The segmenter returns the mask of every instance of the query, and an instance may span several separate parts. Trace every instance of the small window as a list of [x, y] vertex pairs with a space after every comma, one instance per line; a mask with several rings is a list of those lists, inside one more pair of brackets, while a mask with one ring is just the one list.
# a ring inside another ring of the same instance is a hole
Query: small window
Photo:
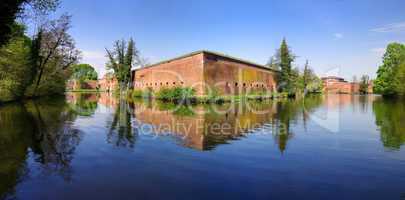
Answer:
[[169, 82], [166, 82], [166, 85], [169, 85]]
[[239, 83], [235, 82], [235, 86], [238, 86], [238, 84]]
[[243, 83], [243, 87], [246, 87], [246, 83]]
[[163, 84], [161, 81], [160, 83], [161, 87]]
[[184, 83], [185, 82], [181, 82], [182, 86]]
[[176, 82], [173, 82], [173, 85], [176, 85]]

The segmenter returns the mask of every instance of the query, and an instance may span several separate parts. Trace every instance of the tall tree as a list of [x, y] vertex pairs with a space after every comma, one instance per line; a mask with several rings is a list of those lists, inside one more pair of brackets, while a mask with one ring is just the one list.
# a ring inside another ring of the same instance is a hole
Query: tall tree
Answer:
[[127, 44], [125, 40], [121, 40], [115, 41], [113, 50], [106, 49], [107, 56], [108, 58], [107, 69], [111, 69], [114, 71], [114, 75], [118, 81], [120, 86], [120, 91], [125, 91], [130, 84], [132, 74], [131, 70], [134, 65], [138, 64], [139, 60], [139, 53], [132, 38], [131, 38]]
[[287, 44], [285, 37], [282, 41], [281, 45], [276, 54], [276, 63], [279, 69], [281, 70], [279, 79], [280, 91], [283, 92], [287, 92], [291, 94], [296, 92], [295, 91], [294, 84], [292, 78], [292, 64], [295, 60], [295, 56], [291, 53], [290, 49]]
[[50, 21], [42, 25], [39, 30], [34, 41], [37, 41], [39, 49], [36, 50], [32, 56], [32, 60], [35, 66], [33, 67], [35, 71], [36, 75], [34, 88], [32, 96], [42, 95], [37, 93], [43, 79], [46, 72], [47, 74], [47, 78], [57, 73], [61, 75], [80, 59], [80, 51], [76, 49], [74, 39], [67, 33], [70, 27], [71, 17], [68, 15], [62, 15], [59, 19]]
[[398, 84], [396, 77], [401, 76], [400, 71], [401, 73], [400, 67], [405, 61], [405, 45], [398, 43], [392, 43], [387, 46], [386, 51], [383, 57], [383, 64], [379, 68], [377, 72], [377, 77], [374, 83], [374, 92], [382, 94], [386, 96], [393, 96], [398, 95], [398, 91], [402, 88]]

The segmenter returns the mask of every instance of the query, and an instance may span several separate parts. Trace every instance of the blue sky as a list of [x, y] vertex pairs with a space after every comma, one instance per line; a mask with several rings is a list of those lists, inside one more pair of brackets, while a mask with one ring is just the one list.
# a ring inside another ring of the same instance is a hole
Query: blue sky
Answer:
[[73, 26], [71, 32], [83, 54], [83, 61], [92, 64], [100, 74], [105, 73], [104, 65], [106, 60], [104, 56], [104, 47], [110, 48], [114, 40], [133, 37], [141, 53], [152, 63], [194, 51], [203, 49], [221, 52], [255, 62], [265, 64], [279, 46], [283, 37], [285, 37], [294, 54], [298, 57], [295, 63], [296, 67], [302, 67], [307, 58], [312, 68], [320, 75], [325, 75], [328, 71], [346, 78], [350, 80], [355, 75], [367, 74], [374, 77], [385, 47], [389, 42], [396, 41], [405, 43], [405, 1], [401, 0], [271, 0], [264, 1], [184, 0], [79, 0], [62, 0], [61, 6], [55, 15], [59, 15], [66, 12], [73, 15]]

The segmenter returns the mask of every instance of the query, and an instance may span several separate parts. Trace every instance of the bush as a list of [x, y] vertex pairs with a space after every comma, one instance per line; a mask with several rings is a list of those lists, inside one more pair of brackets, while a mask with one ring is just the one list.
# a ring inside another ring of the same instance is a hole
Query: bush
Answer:
[[167, 101], [180, 102], [178, 101], [186, 100], [195, 99], [195, 91], [193, 88], [185, 87], [177, 87], [173, 88], [163, 88], [161, 89], [157, 92], [155, 97], [160, 100]]

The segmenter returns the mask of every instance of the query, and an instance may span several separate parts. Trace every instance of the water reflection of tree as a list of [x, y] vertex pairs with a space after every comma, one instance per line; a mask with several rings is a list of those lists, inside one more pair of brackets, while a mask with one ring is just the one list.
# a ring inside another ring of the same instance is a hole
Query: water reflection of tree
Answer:
[[[52, 101], [30, 101], [24, 104], [15, 105], [11, 105], [0, 108], [0, 125], [1, 129], [0, 134], [0, 198], [7, 196], [13, 195], [14, 187], [28, 175], [27, 170], [26, 161], [29, 156], [33, 156], [36, 162], [40, 163], [40, 169], [42, 173], [51, 174], [55, 173], [65, 178], [65, 180], [69, 180], [71, 176], [71, 171], [70, 164], [73, 158], [75, 150], [81, 139], [81, 133], [72, 127], [72, 122], [75, 116], [66, 106], [64, 99], [52, 99]], [[29, 155], [30, 151], [34, 155]]]
[[379, 126], [381, 136], [381, 140], [384, 146], [389, 149], [398, 150], [405, 142], [405, 101], [401, 100], [392, 100], [376, 99], [373, 103], [373, 109], [376, 119], [376, 125]]
[[47, 101], [31, 102], [26, 104], [27, 111], [30, 113], [31, 123], [32, 121], [33, 138], [34, 142], [32, 148], [33, 152], [40, 156], [36, 160], [43, 164], [46, 172], [56, 172], [61, 175], [66, 179], [70, 179], [71, 174], [70, 169], [70, 164], [73, 158], [76, 147], [80, 142], [82, 138], [82, 133], [73, 127], [72, 123], [76, 116], [75, 114], [71, 112], [63, 99], [58, 100], [54, 99], [51, 101]]
[[119, 102], [119, 106], [117, 106], [112, 121], [109, 126], [109, 131], [107, 137], [108, 144], [109, 143], [116, 145], [114, 146], [120, 147], [124, 147], [133, 148], [136, 139], [136, 135], [132, 128], [131, 115], [131, 108], [129, 104], [126, 100], [122, 99]]
[[322, 104], [322, 98], [318, 95], [313, 95], [315, 96], [310, 96], [303, 98], [291, 100], [283, 100], [276, 103], [277, 111], [272, 119], [274, 140], [278, 145], [279, 149], [282, 153], [286, 150], [288, 141], [293, 138], [294, 134], [291, 129], [291, 124], [296, 122], [298, 117], [302, 114], [302, 121], [305, 129], [308, 119], [309, 121], [309, 115], [317, 108]]
[[82, 116], [90, 116], [94, 114], [96, 109], [97, 109], [99, 97], [97, 93], [74, 93], [72, 94], [72, 98], [69, 102], [69, 105], [72, 110], [72, 111], [76, 112], [77, 115]]

